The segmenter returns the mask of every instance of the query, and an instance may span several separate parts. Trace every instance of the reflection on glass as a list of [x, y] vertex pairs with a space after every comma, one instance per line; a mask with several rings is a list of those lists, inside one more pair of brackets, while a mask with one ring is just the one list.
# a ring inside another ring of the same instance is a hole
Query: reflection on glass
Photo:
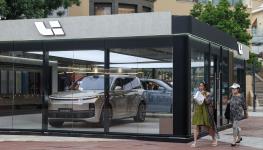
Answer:
[[[192, 49], [191, 56], [191, 96], [191, 108], [192, 112], [191, 117], [192, 118], [194, 114], [195, 106], [193, 98], [193, 96], [198, 90], [199, 83], [204, 82], [205, 78], [205, 56], [204, 52], [194, 51]], [[194, 129], [193, 125], [192, 127], [192, 131]], [[192, 122], [192, 119], [191, 120]], [[193, 134], [193, 131], [192, 132]]]
[[119, 4], [118, 10], [118, 14], [123, 14], [136, 13], [137, 11], [137, 6], [136, 5], [124, 4]]
[[[0, 54], [0, 58], [1, 66], [0, 64], [1, 82], [0, 105], [1, 109], [0, 114], [0, 128], [28, 129], [41, 129], [42, 125], [41, 104], [40, 85], [40, 77], [42, 69], [42, 60], [35, 55], [31, 55], [16, 51], [18, 52], [8, 52]], [[35, 80], [31, 79], [29, 74], [38, 74], [39, 78]]]
[[112, 11], [112, 6], [111, 5], [113, 4], [108, 3], [110, 4], [104, 3], [96, 3], [94, 4], [95, 12], [94, 14], [97, 15], [111, 15]]
[[143, 6], [143, 12], [151, 12], [152, 11], [151, 8]]
[[104, 78], [103, 67], [104, 55], [103, 51], [95, 50], [85, 50], [81, 51], [49, 51], [50, 62], [54, 62], [55, 64], [51, 74], [52, 81], [51, 92], [49, 96], [48, 118], [49, 122], [49, 130], [63, 130], [86, 131], [96, 131], [100, 132], [104, 131], [103, 126], [100, 124], [103, 119], [101, 115], [103, 109], [104, 99]]
[[[173, 128], [172, 119], [173, 115], [172, 104], [173, 104], [172, 83], [173, 79], [172, 50], [171, 48], [156, 48], [131, 49], [111, 49], [111, 53], [121, 53], [125, 56], [120, 64], [115, 60], [111, 58], [111, 76], [117, 76], [118, 78], [115, 82], [117, 90], [113, 88], [113, 93], [118, 94], [112, 99], [119, 99], [117, 104], [125, 107], [115, 108], [117, 112], [127, 112], [111, 122], [110, 132], [127, 133], [152, 134], [173, 134]], [[131, 56], [135, 59], [124, 59], [128, 56]], [[125, 93], [123, 96], [119, 97], [120, 93]]]
[[[228, 55], [224, 57], [222, 63], [222, 88], [221, 86], [222, 92], [222, 112], [223, 120], [221, 121], [222, 125], [224, 125], [228, 123], [228, 120], [223, 116], [225, 115], [223, 115], [226, 109], [227, 103], [227, 102], [229, 99], [229, 91], [230, 93], [229, 86], [229, 65], [228, 67], [229, 61], [229, 57]], [[227, 53], [229, 52], [224, 52], [223, 50], [223, 53]]]

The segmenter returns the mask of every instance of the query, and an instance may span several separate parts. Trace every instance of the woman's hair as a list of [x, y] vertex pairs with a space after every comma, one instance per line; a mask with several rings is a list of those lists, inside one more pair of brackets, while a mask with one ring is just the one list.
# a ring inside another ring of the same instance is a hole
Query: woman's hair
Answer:
[[203, 84], [205, 92], [207, 89], [207, 85], [205, 81], [203, 81], [199, 83], [200, 84], [198, 85]]
[[240, 92], [240, 88], [237, 88], [238, 92], [239, 94]]

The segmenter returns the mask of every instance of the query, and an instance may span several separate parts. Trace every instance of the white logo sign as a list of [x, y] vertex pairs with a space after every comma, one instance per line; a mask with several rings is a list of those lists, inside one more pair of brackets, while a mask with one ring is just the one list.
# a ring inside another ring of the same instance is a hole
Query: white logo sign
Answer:
[[243, 45], [242, 44], [238, 44], [238, 52], [241, 56], [243, 53]]
[[35, 25], [41, 35], [48, 36], [60, 36], [65, 35], [65, 34], [59, 22], [60, 21], [49, 21], [49, 26], [50, 24], [51, 30], [50, 28], [46, 28], [45, 24], [43, 23], [45, 22], [35, 22]]

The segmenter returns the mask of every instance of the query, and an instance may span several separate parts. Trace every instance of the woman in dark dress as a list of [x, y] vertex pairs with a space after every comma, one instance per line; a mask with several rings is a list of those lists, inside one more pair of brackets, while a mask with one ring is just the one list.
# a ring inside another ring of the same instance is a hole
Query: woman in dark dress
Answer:
[[233, 126], [233, 141], [231, 145], [232, 146], [236, 146], [236, 143], [240, 143], [242, 140], [241, 133], [240, 135], [241, 130], [239, 126], [239, 121], [243, 119], [248, 117], [247, 113], [247, 109], [245, 100], [243, 95], [241, 94], [240, 93], [240, 85], [236, 83], [235, 83], [230, 87], [232, 90], [232, 95], [230, 101], [230, 121], [232, 122]]

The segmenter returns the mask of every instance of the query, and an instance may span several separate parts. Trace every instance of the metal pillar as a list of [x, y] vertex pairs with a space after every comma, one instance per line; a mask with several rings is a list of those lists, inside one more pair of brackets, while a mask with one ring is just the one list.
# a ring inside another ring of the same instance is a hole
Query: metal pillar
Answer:
[[110, 126], [109, 121], [110, 121], [109, 118], [109, 113], [112, 113], [109, 110], [109, 98], [110, 82], [109, 71], [110, 67], [110, 51], [109, 49], [105, 49], [104, 54], [104, 96], [105, 100], [104, 105], [104, 110], [106, 111], [103, 111], [104, 119], [104, 131], [106, 135], [109, 131], [109, 124]]
[[46, 49], [44, 45], [43, 46], [43, 56], [42, 73], [42, 88], [41, 86], [42, 94], [42, 133], [47, 132], [48, 128], [48, 100], [49, 82], [46, 81], [50, 81], [49, 78], [50, 75], [49, 70], [49, 53]]
[[191, 137], [191, 86], [191, 52], [189, 48], [189, 37], [187, 36], [176, 36], [174, 37], [173, 58], [173, 76], [174, 74], [173, 83], [173, 94], [174, 92], [173, 99], [173, 132], [174, 136], [180, 137], [187, 138]]
[[255, 60], [253, 60], [252, 72], [253, 76], [253, 96], [254, 94], [253, 99], [253, 112], [256, 112], [256, 96], [255, 85], [256, 87], [255, 78]]

